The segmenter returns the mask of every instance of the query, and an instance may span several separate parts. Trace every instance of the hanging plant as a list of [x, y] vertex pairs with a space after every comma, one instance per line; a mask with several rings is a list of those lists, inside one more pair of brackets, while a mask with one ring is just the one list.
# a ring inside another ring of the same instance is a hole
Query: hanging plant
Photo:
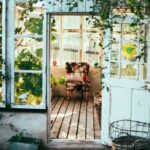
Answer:
[[128, 45], [128, 43], [124, 45], [123, 48], [122, 53], [125, 58], [130, 60], [134, 60], [135, 59], [137, 54], [136, 45], [132, 44], [129, 43]]

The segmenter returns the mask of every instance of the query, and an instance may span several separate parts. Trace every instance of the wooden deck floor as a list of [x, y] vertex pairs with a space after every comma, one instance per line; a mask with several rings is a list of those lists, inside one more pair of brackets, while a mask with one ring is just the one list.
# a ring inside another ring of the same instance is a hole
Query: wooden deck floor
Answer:
[[52, 99], [51, 110], [52, 110], [51, 115], [51, 138], [54, 139], [62, 139], [77, 140], [75, 139], [84, 140], [89, 140], [100, 139], [100, 124], [98, 118], [96, 109], [93, 105], [93, 100], [94, 99], [90, 98], [88, 100], [77, 98], [68, 99], [63, 97], [55, 97]]

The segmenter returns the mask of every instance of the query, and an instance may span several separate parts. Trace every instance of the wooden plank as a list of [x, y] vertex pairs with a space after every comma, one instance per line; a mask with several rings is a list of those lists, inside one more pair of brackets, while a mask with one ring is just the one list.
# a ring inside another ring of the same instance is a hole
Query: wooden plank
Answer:
[[58, 97], [54, 97], [51, 102], [51, 112], [52, 112], [59, 99]]
[[95, 139], [94, 138], [94, 130], [93, 115], [93, 101], [90, 97], [88, 101], [87, 112], [87, 126], [86, 135], [86, 139], [91, 140]]
[[76, 100], [75, 104], [72, 118], [69, 132], [68, 137], [68, 139], [76, 139], [76, 137], [78, 125], [79, 113], [81, 100], [77, 99]]
[[63, 102], [63, 98], [59, 98], [61, 99], [58, 99], [58, 101], [53, 110], [51, 113], [51, 122], [52, 120], [51, 125], [51, 129], [53, 126], [59, 111]]
[[100, 139], [100, 125], [99, 120], [97, 114], [96, 107], [94, 107], [94, 139]]
[[86, 135], [85, 137], [85, 135], [86, 131], [85, 133], [86, 129], [85, 130], [86, 126], [86, 99], [85, 101], [83, 98], [81, 107], [80, 112], [80, 117], [79, 121], [78, 130], [77, 139], [80, 139], [85, 140]]
[[61, 107], [56, 119], [52, 128], [51, 133], [51, 138], [56, 138], [54, 139], [58, 138], [59, 132], [61, 128], [62, 123], [67, 109], [69, 102], [69, 100], [67, 99], [65, 99]]
[[73, 109], [75, 104], [75, 99], [74, 98], [70, 100], [69, 105], [67, 109], [63, 123], [59, 134], [59, 138], [62, 139], [66, 139], [68, 135], [70, 123], [71, 123], [71, 118], [73, 113]]

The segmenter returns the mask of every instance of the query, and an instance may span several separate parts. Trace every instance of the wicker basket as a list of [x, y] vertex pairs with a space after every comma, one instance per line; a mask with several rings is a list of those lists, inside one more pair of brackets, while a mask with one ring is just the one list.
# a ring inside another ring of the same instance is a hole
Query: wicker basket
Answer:
[[130, 120], [121, 120], [119, 121], [113, 122], [110, 126], [110, 137], [112, 140], [112, 149], [115, 150], [150, 150], [149, 146], [150, 132], [150, 124], [142, 122]]

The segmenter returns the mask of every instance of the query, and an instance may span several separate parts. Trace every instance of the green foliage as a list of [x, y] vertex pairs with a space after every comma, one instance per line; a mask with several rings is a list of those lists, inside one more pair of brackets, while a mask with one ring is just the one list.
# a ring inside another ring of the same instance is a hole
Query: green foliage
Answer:
[[[93, 26], [94, 28], [98, 28], [102, 31], [102, 35], [105, 35], [105, 31], [109, 28], [112, 32], [113, 30], [113, 22], [112, 24], [113, 19], [119, 18], [123, 20], [127, 17], [127, 10], [130, 10], [136, 17], [131, 24], [132, 27], [137, 27], [137, 25], [141, 25], [143, 24], [142, 21], [146, 18], [144, 17], [149, 17], [150, 19], [150, 14], [146, 13], [145, 12], [145, 5], [150, 6], [150, 0], [141, 1], [133, 0], [95, 0], [93, 6], [91, 6], [92, 11], [90, 12], [91, 16], [87, 18], [88, 23], [93, 22]], [[71, 12], [74, 8], [78, 7], [78, 3], [76, 1], [70, 0], [69, 0], [68, 5], [71, 6], [70, 9]], [[106, 46], [104, 48], [103, 43], [103, 41], [100, 41], [99, 45], [101, 46], [103, 50], [108, 46], [108, 47], [111, 45], [114, 40], [115, 39], [111, 39], [110, 43]], [[144, 51], [145, 47], [143, 47], [141, 51], [142, 51], [141, 55], [136, 58], [140, 60], [145, 54], [144, 53]], [[103, 82], [102, 83], [102, 88], [106, 88], [107, 91], [109, 91], [109, 87]], [[103, 54], [105, 61], [111, 61], [107, 58], [107, 54], [104, 51]], [[141, 40], [139, 41], [145, 45], [146, 45], [146, 43], [145, 39], [142, 39], [142, 42]], [[102, 73], [100, 76], [101, 79], [105, 78], [105, 75]], [[116, 9], [117, 13], [113, 13], [114, 9]], [[124, 12], [124, 16], [121, 12], [123, 8]], [[81, 2], [83, 1], [81, 0], [80, 0]]]
[[42, 69], [42, 49], [37, 49], [35, 53], [31, 52], [27, 49], [25, 48], [26, 49], [22, 49], [22, 50], [19, 54], [15, 60], [15, 64], [17, 69], [26, 70], [37, 70]]
[[58, 83], [58, 82], [54, 76], [55, 75], [51, 74], [51, 78], [50, 81], [51, 79], [51, 84], [52, 86], [56, 86]]
[[33, 95], [39, 97], [42, 95], [42, 75], [40, 74], [16, 74], [15, 77], [15, 81], [17, 85], [15, 86], [17, 86], [16, 89], [17, 94], [20, 95], [24, 93], [28, 92]]
[[24, 24], [26, 29], [29, 31], [33, 34], [37, 34], [41, 35], [42, 34], [43, 26], [43, 14], [41, 18], [31, 18], [28, 20], [26, 20]]
[[65, 83], [65, 78], [63, 76], [59, 78], [59, 84], [64, 85]]
[[[125, 19], [126, 15], [122, 15], [114, 14], [113, 16], [113, 9], [116, 8], [119, 14], [120, 9], [126, 9], [124, 10], [130, 9], [132, 13], [134, 13], [137, 17], [130, 26], [136, 26], [140, 24], [141, 24], [141, 19], [142, 21], [145, 17], [144, 10], [144, 6], [143, 2], [135, 0], [129, 0], [125, 1], [125, 0], [120, 1], [116, 0], [95, 0], [93, 6], [91, 6], [92, 10], [90, 13], [92, 15], [86, 20], [89, 22], [93, 21], [94, 25], [93, 23], [94, 28], [98, 28], [103, 31], [103, 35], [105, 34], [105, 30], [108, 29], [113, 30], [112, 20], [119, 17], [120, 18]], [[38, 18], [29, 17], [29, 14], [34, 11], [33, 3], [37, 3], [38, 0], [30, 0], [28, 4], [24, 3], [20, 3], [20, 6], [24, 9], [21, 13], [21, 17], [19, 19], [24, 22], [24, 25], [27, 31], [28, 31], [32, 34], [37, 34], [41, 35], [42, 34], [43, 24], [43, 14], [40, 14]], [[41, 69], [42, 63], [41, 65], [42, 49], [37, 49], [35, 54], [31, 53], [28, 49], [23, 49], [16, 59], [15, 62], [17, 69], [23, 69], [28, 70]], [[22, 73], [21, 77], [24, 82], [19, 83], [18, 86], [18, 93], [22, 93], [22, 91], [30, 91], [30, 93], [36, 96], [40, 96], [42, 92], [41, 88], [42, 84], [42, 76], [37, 74], [34, 78], [32, 75], [28, 74], [23, 75]], [[53, 75], [51, 75], [51, 82], [52, 86], [56, 86], [59, 82], [60, 84], [64, 84], [65, 79], [63, 77], [58, 80], [60, 81], [57, 81]], [[78, 6], [78, 2], [73, 0], [69, 0], [68, 3], [70, 10], [71, 11]], [[53, 17], [51, 20], [51, 31], [55, 31], [55, 20]], [[23, 32], [23, 28], [16, 28], [15, 33], [21, 33]], [[55, 40], [55, 36], [51, 34], [51, 41]], [[103, 44], [103, 40], [99, 45], [104, 49]], [[150, 0], [145, 0], [146, 4], [150, 4]], [[101, 79], [105, 78], [105, 74], [101, 74]], [[16, 76], [16, 82], [19, 82], [19, 76]], [[106, 86], [107, 92], [110, 89]], [[42, 39], [36, 39], [35, 40], [39, 41]], [[104, 60], [109, 61], [107, 58]], [[109, 45], [106, 46], [110, 46], [111, 42]], [[83, 0], [79, 1], [83, 2]], [[111, 43], [113, 40], [112, 38]], [[1, 53], [0, 56], [1, 58]]]
[[[17, 87], [16, 91], [18, 95], [28, 92], [38, 97], [42, 95], [42, 75], [40, 74], [28, 74], [24, 73], [26, 74], [16, 74], [15, 77], [15, 82], [17, 83]], [[35, 53], [31, 52], [27, 49], [23, 49], [18, 55], [18, 56], [15, 61], [16, 68], [20, 70], [37, 70], [42, 69], [42, 49], [37, 49]], [[20, 80], [21, 78], [21, 82]]]
[[[42, 92], [42, 74], [26, 73], [19, 73], [15, 74], [15, 87], [16, 94], [15, 92], [16, 102], [19, 102], [18, 96], [25, 93], [29, 93], [28, 94], [29, 99], [27, 99], [27, 103], [30, 104], [34, 103], [38, 104], [41, 102]], [[14, 30], [16, 34], [20, 34], [24, 33], [25, 30], [31, 33], [31, 34], [35, 34], [42, 35], [43, 33], [43, 20], [44, 18], [42, 12], [37, 16], [39, 17], [35, 16], [36, 17], [29, 15], [33, 12], [37, 10], [35, 10], [36, 8], [32, 6], [38, 2], [38, 0], [30, 0], [29, 2], [21, 3], [21, 2], [16, 4], [22, 7], [21, 15], [19, 19], [22, 23], [23, 21], [23, 25], [22, 27], [18, 27]], [[37, 48], [36, 50], [32, 51], [31, 51], [27, 48], [23, 48], [19, 53], [15, 59], [15, 68], [18, 70], [41, 70], [42, 68], [42, 55], [43, 51], [42, 48]], [[42, 38], [32, 38], [35, 40], [39, 42], [43, 41], [42, 40]]]
[[26, 29], [25, 30], [29, 31], [31, 34], [35, 34], [42, 35], [43, 27], [43, 21], [44, 17], [42, 11], [39, 15], [38, 13], [38, 18], [37, 16], [35, 17], [30, 16], [32, 12], [36, 11], [36, 9], [33, 5], [37, 3], [39, 1], [37, 0], [30, 0], [29, 2], [25, 2], [23, 3], [19, 2], [18, 1], [17, 6], [22, 7], [21, 15], [19, 19], [19, 20], [23, 22], [24, 26], [25, 27], [23, 28], [24, 27], [18, 27], [15, 29], [15, 33], [17, 34], [21, 34], [23, 31], [24, 33], [24, 28]]

